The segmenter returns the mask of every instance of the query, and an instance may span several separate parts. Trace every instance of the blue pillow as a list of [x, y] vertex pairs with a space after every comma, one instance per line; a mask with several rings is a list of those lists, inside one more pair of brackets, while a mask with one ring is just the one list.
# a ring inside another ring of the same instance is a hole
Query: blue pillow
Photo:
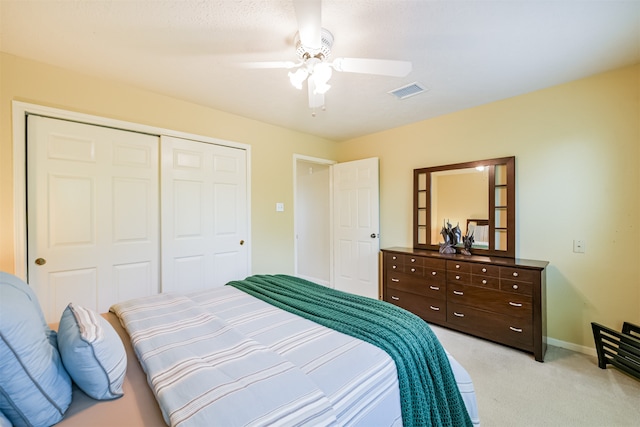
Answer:
[[54, 424], [60, 421], [71, 402], [72, 396], [71, 381], [62, 363], [56, 344], [56, 334], [47, 325], [35, 294], [28, 285], [18, 278], [0, 271], [0, 410], [12, 424], [41, 426]]
[[12, 424], [0, 410], [0, 427], [12, 427]]
[[70, 303], [64, 311], [58, 329], [58, 345], [63, 362], [69, 374], [78, 387], [91, 397], [98, 400], [108, 400], [117, 398], [123, 395], [122, 387], [127, 367], [126, 351], [120, 337], [107, 320], [92, 310]]

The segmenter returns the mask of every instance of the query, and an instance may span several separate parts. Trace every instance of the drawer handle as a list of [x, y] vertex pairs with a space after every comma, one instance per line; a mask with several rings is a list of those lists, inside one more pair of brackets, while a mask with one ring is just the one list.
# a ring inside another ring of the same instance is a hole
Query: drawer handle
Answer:
[[460, 280], [460, 276], [458, 275], [456, 275], [455, 278], [456, 280]]
[[485, 273], [487, 272], [487, 269], [486, 268], [482, 268], [482, 272]]
[[460, 265], [458, 264], [456, 264], [455, 267], [456, 269], [460, 269]]
[[415, 268], [411, 268], [411, 272], [415, 272], [417, 270]]
[[522, 333], [523, 330], [521, 328], [517, 328], [510, 326], [509, 329], [515, 332]]
[[458, 317], [463, 317], [466, 316], [462, 313], [459, 313], [455, 312], [453, 314]]
[[509, 305], [516, 307], [522, 307], [523, 304], [521, 303], [511, 302], [510, 300]]
[[434, 286], [430, 286], [430, 289], [433, 290], [439, 291], [441, 289], [438, 287]]
[[518, 275], [518, 272], [513, 272], [513, 276], [516, 277], [518, 277], [519, 273]]
[[435, 311], [439, 311], [440, 309], [441, 308], [437, 307], [431, 305], [430, 308], [430, 309]]
[[515, 290], [519, 289], [519, 286], [516, 284], [515, 284], [511, 287]]
[[417, 260], [415, 258], [411, 258], [410, 262], [411, 261], [413, 263]]
[[484, 280], [483, 278], [482, 283], [483, 284], [487, 284], [487, 280]]
[[401, 300], [400, 299], [399, 297], [395, 296], [391, 296], [391, 299], [397, 301]]
[[456, 295], [463, 295], [465, 294], [461, 291], [455, 291], [454, 289], [453, 293]]
[[398, 266], [394, 265], [393, 264], [392, 269], [397, 269], [397, 267]]
[[392, 280], [391, 278], [392, 282], [399, 282], [400, 280], [396, 278], [392, 278]]
[[392, 260], [396, 260], [398, 258], [396, 256], [392, 256]]
[[437, 272], [436, 271], [432, 271], [431, 275], [432, 273], [432, 276], [436, 276], [437, 274]]

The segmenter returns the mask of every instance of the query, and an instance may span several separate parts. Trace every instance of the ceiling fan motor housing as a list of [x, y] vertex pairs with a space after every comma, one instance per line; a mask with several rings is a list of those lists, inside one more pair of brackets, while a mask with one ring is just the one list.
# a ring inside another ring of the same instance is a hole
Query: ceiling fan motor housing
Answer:
[[304, 62], [311, 58], [315, 58], [321, 61], [323, 61], [329, 58], [331, 54], [331, 48], [334, 42], [334, 38], [331, 32], [324, 28], [321, 28], [321, 45], [319, 50], [302, 45], [298, 31], [296, 34], [295, 39], [296, 53], [300, 60]]

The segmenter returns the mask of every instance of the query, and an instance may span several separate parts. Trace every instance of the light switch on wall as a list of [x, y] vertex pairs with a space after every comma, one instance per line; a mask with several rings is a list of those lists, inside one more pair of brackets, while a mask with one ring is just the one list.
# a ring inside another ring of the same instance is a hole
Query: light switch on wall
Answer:
[[276, 211], [279, 212], [283, 212], [284, 210], [284, 203], [279, 202], [277, 203], [276, 204]]
[[573, 243], [573, 251], [576, 253], [585, 253], [585, 241], [583, 240], [574, 240]]

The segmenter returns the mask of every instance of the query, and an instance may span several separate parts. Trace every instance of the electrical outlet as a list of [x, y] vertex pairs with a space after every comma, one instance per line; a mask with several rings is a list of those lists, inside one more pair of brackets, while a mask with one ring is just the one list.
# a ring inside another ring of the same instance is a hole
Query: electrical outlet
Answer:
[[277, 203], [276, 204], [276, 211], [279, 212], [284, 212], [284, 203], [279, 202]]
[[574, 253], [585, 253], [585, 241], [583, 240], [574, 240], [573, 243], [573, 249]]

